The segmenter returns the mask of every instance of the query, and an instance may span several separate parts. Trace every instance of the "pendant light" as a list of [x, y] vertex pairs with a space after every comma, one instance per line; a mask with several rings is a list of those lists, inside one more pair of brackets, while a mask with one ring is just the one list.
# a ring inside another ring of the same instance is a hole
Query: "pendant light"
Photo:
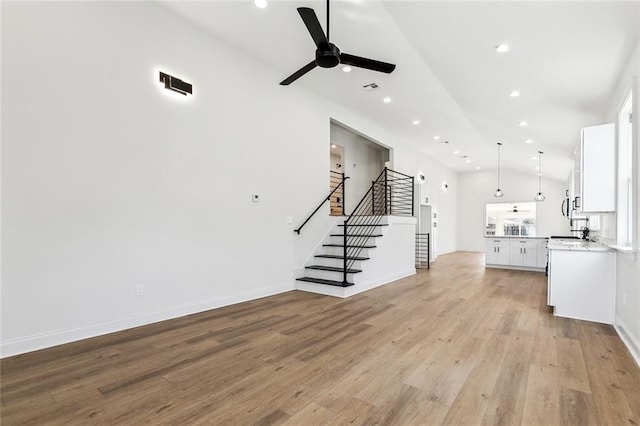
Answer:
[[500, 148], [502, 144], [503, 143], [497, 142], [498, 148], [498, 187], [494, 194], [494, 197], [498, 198], [503, 197], [504, 194], [500, 188]]
[[545, 200], [545, 197], [541, 190], [542, 167], [542, 165], [541, 158], [543, 153], [542, 151], [538, 151], [539, 162], [538, 173], [538, 186], [539, 186], [537, 195], [533, 198], [536, 202], [540, 202]]

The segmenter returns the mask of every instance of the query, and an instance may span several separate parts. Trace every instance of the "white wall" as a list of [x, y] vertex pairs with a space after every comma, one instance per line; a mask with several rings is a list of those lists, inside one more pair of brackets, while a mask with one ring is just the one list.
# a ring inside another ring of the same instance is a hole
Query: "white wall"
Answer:
[[[534, 197], [538, 191], [538, 183], [537, 176], [509, 169], [501, 169], [501, 186], [505, 196], [499, 199], [492, 196], [496, 189], [496, 171], [492, 170], [463, 173], [458, 174], [458, 201], [457, 206], [460, 212], [465, 212], [458, 215], [457, 225], [458, 229], [458, 250], [467, 251], [484, 251], [485, 247], [484, 239], [485, 231], [485, 207], [487, 203], [515, 203], [533, 201]], [[543, 202], [538, 202], [536, 209], [536, 230], [537, 236], [563, 235], [571, 235], [568, 221], [561, 214], [561, 204], [565, 196], [566, 182], [543, 178], [542, 183], [542, 191], [547, 199]]]
[[[398, 171], [425, 170], [429, 179], [455, 181], [454, 173], [434, 164], [424, 154], [405, 149], [406, 143], [355, 112], [334, 105], [298, 85], [285, 88], [276, 85], [282, 75], [236, 52], [232, 47], [206, 34], [153, 3], [96, 2], [2, 3], [2, 357], [292, 289], [296, 272], [332, 223], [326, 208], [298, 237], [292, 232], [326, 192], [331, 117], [393, 147]], [[194, 95], [186, 98], [159, 88], [157, 68], [194, 83]], [[455, 219], [439, 232], [447, 251], [455, 250]], [[442, 213], [456, 217], [455, 190], [438, 201]], [[135, 297], [136, 285], [144, 285], [144, 296]], [[259, 193], [262, 201], [252, 204], [250, 194]], [[283, 154], [289, 158], [282, 167]]]
[[[434, 211], [437, 215], [437, 225], [435, 247], [435, 256], [459, 250], [457, 243], [459, 210], [457, 203], [459, 188], [459, 175], [443, 166], [437, 162], [424, 157], [418, 151], [406, 149], [401, 151], [394, 149], [394, 168], [417, 179], [419, 172], [424, 173], [425, 179], [422, 187], [426, 192], [420, 195], [422, 201], [427, 193]], [[446, 191], [442, 189], [442, 183], [447, 183], [449, 187]]]
[[[636, 359], [640, 361], [640, 258], [637, 254], [633, 255], [618, 252], [617, 256], [616, 275], [616, 325], [621, 329], [624, 336], [634, 347]], [[615, 122], [617, 118], [617, 112], [629, 90], [633, 87], [634, 93], [633, 103], [634, 125], [634, 146], [636, 158], [635, 179], [635, 192], [637, 224], [640, 224], [640, 176], [640, 141], [638, 120], [634, 118], [639, 116], [640, 108], [640, 41], [639, 41], [625, 69], [618, 80], [619, 84], [612, 95], [610, 104], [607, 108], [605, 122]], [[608, 236], [615, 237], [615, 226]], [[640, 237], [640, 233], [636, 228], [636, 239]], [[634, 80], [636, 85], [631, 85]]]
[[388, 150], [341, 126], [335, 123], [331, 123], [330, 134], [331, 142], [343, 147], [343, 166], [342, 170], [350, 179], [347, 180], [345, 186], [346, 213], [350, 214], [361, 199], [368, 190], [372, 183], [380, 174], [384, 167], [384, 163], [388, 157]]

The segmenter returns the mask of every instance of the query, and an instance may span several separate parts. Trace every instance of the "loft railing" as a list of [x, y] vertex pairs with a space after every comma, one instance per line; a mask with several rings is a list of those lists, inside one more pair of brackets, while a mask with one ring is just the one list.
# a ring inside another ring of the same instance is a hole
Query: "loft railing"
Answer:
[[347, 280], [348, 271], [356, 261], [361, 260], [359, 256], [363, 249], [367, 247], [367, 242], [376, 230], [376, 226], [380, 225], [382, 218], [386, 215], [414, 216], [414, 178], [385, 167], [356, 206], [350, 216], [343, 222], [343, 286], [350, 285]]
[[339, 206], [342, 215], [344, 215], [345, 195], [345, 181], [350, 178], [341, 173], [330, 171], [330, 186], [331, 190], [328, 196], [326, 196], [316, 208], [294, 232], [299, 235], [302, 229], [324, 204], [328, 201], [330, 202], [330, 208], [333, 206]]

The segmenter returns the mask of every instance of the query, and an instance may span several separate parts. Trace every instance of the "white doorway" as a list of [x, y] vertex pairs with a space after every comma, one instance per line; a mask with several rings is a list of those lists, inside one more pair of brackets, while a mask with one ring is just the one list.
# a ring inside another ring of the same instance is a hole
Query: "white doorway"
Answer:
[[329, 200], [330, 202], [330, 215], [335, 216], [340, 216], [344, 215], [344, 189], [342, 185], [337, 189], [335, 188], [342, 183], [344, 176], [344, 147], [334, 143], [331, 143], [330, 148], [330, 170], [329, 183], [332, 194]]
[[417, 218], [418, 220], [417, 226], [419, 234], [429, 234], [429, 251], [430, 261], [436, 260], [436, 244], [437, 222], [437, 218], [435, 208], [429, 204], [419, 204], [419, 210]]

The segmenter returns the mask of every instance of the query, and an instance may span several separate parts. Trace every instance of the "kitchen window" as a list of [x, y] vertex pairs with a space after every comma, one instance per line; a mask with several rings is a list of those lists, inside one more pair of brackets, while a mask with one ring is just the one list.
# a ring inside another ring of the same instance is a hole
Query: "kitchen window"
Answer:
[[536, 237], [536, 203], [532, 202], [522, 202], [520, 203], [490, 203], [486, 205], [485, 226], [485, 235], [490, 236], [523, 236]]
[[620, 248], [630, 250], [635, 248], [634, 233], [635, 235], [634, 206], [635, 202], [633, 173], [634, 165], [633, 121], [632, 100], [632, 94], [630, 91], [618, 113], [617, 140], [617, 206], [616, 213], [617, 244]]

